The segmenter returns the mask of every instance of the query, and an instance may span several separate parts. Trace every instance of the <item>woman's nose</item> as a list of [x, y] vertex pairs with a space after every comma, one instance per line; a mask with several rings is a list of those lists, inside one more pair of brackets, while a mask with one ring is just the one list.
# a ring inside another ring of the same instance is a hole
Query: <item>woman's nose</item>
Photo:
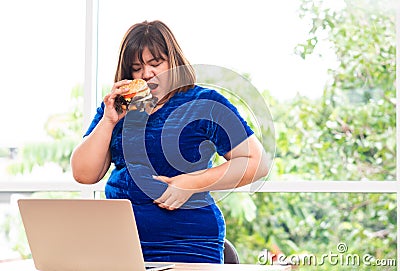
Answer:
[[142, 79], [146, 81], [147, 81], [155, 76], [154, 72], [151, 67], [146, 66], [143, 68]]

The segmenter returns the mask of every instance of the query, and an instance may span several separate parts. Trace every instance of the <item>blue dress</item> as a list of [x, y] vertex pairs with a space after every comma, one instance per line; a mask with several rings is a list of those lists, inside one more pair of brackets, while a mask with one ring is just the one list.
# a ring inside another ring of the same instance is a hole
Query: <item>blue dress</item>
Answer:
[[[223, 263], [223, 247], [225, 235], [225, 222], [222, 214], [209, 192], [195, 194], [179, 209], [171, 211], [159, 207], [152, 201], [161, 196], [167, 185], [152, 178], [152, 174], [171, 177], [211, 167], [214, 154], [224, 155], [253, 133], [253, 132], [232, 104], [224, 97], [214, 90], [196, 86], [188, 91], [176, 94], [157, 111], [150, 115], [145, 112], [131, 111], [117, 123], [113, 131], [110, 146], [112, 162], [115, 166], [106, 184], [105, 191], [107, 198], [120, 198], [129, 199], [132, 203], [145, 261]], [[104, 105], [102, 102], [85, 136], [91, 133], [104, 114]]]

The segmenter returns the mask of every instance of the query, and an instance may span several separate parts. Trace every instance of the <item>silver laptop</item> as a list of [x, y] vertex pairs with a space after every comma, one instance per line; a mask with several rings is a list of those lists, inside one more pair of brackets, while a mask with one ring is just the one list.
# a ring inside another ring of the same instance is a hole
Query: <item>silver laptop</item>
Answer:
[[60, 199], [19, 199], [18, 203], [20, 212], [35, 266], [39, 271], [50, 271], [54, 270], [65, 271], [97, 271], [108, 270], [131, 271], [162, 270], [172, 268], [174, 264], [167, 264], [145, 263], [143, 257], [135, 220], [131, 204], [128, 200]]

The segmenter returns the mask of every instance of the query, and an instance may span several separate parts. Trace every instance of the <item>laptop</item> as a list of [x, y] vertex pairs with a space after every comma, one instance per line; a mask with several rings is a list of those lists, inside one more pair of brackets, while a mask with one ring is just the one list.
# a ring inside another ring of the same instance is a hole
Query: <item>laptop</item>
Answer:
[[100, 271], [104, 270], [127, 271], [163, 270], [173, 268], [174, 264], [145, 263], [142, 252], [132, 206], [129, 200], [119, 199], [39, 199], [19, 199], [18, 204], [20, 212], [35, 266], [39, 271], [51, 271], [55, 270], [64, 271]]

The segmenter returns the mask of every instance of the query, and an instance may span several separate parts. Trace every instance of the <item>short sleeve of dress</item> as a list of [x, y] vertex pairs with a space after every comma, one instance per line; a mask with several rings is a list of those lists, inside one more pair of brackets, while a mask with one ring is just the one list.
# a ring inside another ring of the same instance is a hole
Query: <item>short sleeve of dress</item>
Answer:
[[209, 96], [213, 102], [212, 110], [211, 114], [212, 120], [210, 124], [208, 132], [210, 141], [215, 145], [217, 153], [222, 156], [230, 151], [254, 133], [250, 127], [240, 114], [237, 108], [225, 97], [216, 91], [212, 91]]
[[104, 103], [102, 102], [100, 106], [97, 108], [96, 113], [92, 121], [83, 137], [85, 137], [89, 135], [97, 125], [103, 116], [104, 112]]

